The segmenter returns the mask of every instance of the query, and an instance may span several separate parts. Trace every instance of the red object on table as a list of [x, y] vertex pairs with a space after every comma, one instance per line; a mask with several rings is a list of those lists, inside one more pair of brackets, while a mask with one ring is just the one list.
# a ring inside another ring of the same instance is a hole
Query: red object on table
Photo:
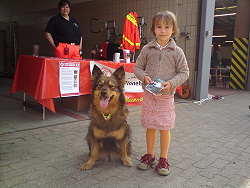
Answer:
[[[10, 94], [12, 94], [22, 90], [26, 93], [31, 96], [41, 104], [55, 113], [56, 112], [53, 98], [57, 98], [61, 96], [60, 94], [59, 79], [59, 61], [80, 62], [80, 95], [86, 95], [91, 93], [90, 70], [90, 60], [80, 60], [62, 59], [46, 57], [36, 57], [25, 55], [21, 55], [18, 60], [18, 62], [11, 89]], [[119, 68], [120, 66], [124, 66], [125, 71], [129, 72], [133, 72], [134, 64], [118, 63], [106, 61], [94, 61], [107, 65], [111, 65], [115, 68]]]

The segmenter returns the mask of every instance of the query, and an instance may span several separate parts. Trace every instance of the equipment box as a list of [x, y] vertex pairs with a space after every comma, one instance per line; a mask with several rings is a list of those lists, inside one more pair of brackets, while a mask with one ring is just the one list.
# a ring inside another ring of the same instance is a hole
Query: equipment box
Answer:
[[81, 111], [88, 110], [90, 105], [90, 95], [83, 95], [79, 96], [69, 97], [64, 97], [62, 98], [63, 104], [63, 106], [72, 110], [77, 111]]

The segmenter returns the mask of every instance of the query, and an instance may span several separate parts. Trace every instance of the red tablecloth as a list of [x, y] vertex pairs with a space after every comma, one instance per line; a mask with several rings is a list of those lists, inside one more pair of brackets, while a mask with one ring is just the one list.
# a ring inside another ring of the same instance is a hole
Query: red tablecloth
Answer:
[[[59, 62], [61, 61], [80, 62], [80, 95], [85, 95], [91, 93], [90, 70], [90, 60], [80, 60], [62, 59], [46, 57], [36, 57], [25, 55], [21, 55], [18, 60], [18, 62], [10, 94], [16, 93], [21, 90], [30, 95], [41, 104], [55, 113], [56, 112], [53, 98], [60, 97], [59, 78]], [[112, 65], [115, 69], [123, 65], [126, 72], [133, 72], [134, 64], [132, 63], [129, 64], [125, 63], [118, 63], [106, 61], [96, 61], [96, 62], [107, 65]]]

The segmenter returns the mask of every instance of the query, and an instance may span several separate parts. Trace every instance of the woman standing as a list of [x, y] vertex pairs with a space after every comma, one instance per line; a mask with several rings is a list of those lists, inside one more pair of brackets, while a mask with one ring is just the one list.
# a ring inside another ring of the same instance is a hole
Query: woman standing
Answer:
[[58, 3], [59, 15], [52, 17], [49, 21], [45, 30], [45, 36], [52, 47], [54, 51], [54, 55], [59, 58], [80, 59], [81, 59], [80, 54], [80, 53], [82, 49], [82, 35], [80, 27], [77, 20], [69, 16], [70, 10], [70, 2], [66, 0], [62, 0]]

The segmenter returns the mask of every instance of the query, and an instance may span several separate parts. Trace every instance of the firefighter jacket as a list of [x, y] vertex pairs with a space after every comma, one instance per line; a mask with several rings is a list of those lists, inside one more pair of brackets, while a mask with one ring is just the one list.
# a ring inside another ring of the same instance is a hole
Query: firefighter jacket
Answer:
[[140, 49], [140, 40], [138, 24], [138, 17], [136, 12], [130, 12], [126, 17], [125, 21], [124, 22], [124, 28], [122, 38], [121, 48], [123, 49], [127, 49], [131, 51], [131, 52], [135, 52], [136, 49]]

